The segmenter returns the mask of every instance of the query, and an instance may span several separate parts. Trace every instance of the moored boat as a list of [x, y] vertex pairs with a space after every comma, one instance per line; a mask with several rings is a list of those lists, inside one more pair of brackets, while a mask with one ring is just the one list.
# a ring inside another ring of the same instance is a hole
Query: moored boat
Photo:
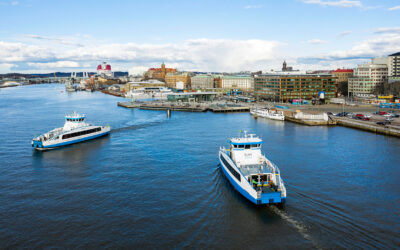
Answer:
[[279, 168], [263, 155], [261, 151], [262, 140], [253, 134], [248, 135], [245, 131], [243, 135], [237, 138], [231, 138], [229, 141], [230, 147], [227, 149], [223, 147], [220, 147], [219, 156], [221, 167], [225, 176], [238, 192], [242, 194], [246, 198], [253, 203], [258, 205], [265, 204], [282, 204], [286, 202], [286, 188], [280, 174]]
[[250, 112], [253, 115], [257, 115], [255, 116], [266, 118], [275, 120], [279, 120], [284, 121], [285, 119], [285, 117], [283, 111], [281, 111], [274, 109], [263, 108], [261, 109], [251, 109]]
[[85, 115], [81, 115], [75, 112], [71, 114], [65, 116], [65, 123], [63, 127], [57, 128], [39, 136], [33, 138], [32, 143], [32, 147], [38, 150], [46, 150], [51, 149], [84, 141], [96, 138], [106, 135], [110, 133], [110, 126], [97, 126], [89, 124], [85, 122]]

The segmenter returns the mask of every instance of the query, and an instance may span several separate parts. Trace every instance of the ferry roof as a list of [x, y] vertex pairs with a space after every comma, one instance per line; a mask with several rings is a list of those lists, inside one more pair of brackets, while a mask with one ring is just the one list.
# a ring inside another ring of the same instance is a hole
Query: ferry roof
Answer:
[[73, 114], [69, 114], [65, 115], [65, 118], [68, 119], [74, 119], [85, 118], [85, 115], [83, 114], [79, 114], [75, 112], [71, 113]]
[[230, 139], [229, 143], [233, 145], [248, 145], [261, 144], [264, 142], [258, 137], [252, 135], [252, 134], [248, 136], [250, 137], [233, 138]]

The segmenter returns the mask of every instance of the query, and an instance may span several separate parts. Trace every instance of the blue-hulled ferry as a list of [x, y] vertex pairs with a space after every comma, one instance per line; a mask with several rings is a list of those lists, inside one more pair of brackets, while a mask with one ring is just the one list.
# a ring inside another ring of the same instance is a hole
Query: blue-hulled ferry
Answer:
[[230, 145], [229, 150], [221, 146], [219, 153], [220, 164], [224, 174], [237, 191], [253, 203], [258, 205], [265, 204], [282, 204], [286, 202], [286, 188], [280, 174], [279, 168], [264, 156], [261, 151], [262, 140], [253, 134], [248, 134], [245, 132], [237, 138], [230, 138], [229, 143]]
[[33, 138], [32, 143], [32, 147], [38, 150], [46, 150], [55, 148], [88, 140], [100, 137], [106, 135], [110, 133], [110, 126], [97, 126], [89, 124], [85, 122], [85, 116], [74, 112], [71, 114], [65, 116], [65, 123], [63, 127], [54, 129], [49, 132]]

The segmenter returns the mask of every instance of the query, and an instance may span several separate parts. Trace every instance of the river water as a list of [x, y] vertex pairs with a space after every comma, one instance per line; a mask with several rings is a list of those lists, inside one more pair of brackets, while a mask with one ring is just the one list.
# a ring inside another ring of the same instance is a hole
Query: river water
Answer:
[[[281, 248], [398, 248], [400, 244], [400, 139], [341, 127], [309, 127], [291, 123], [252, 118], [248, 113], [221, 114], [173, 112], [169, 119], [164, 111], [133, 110], [117, 107], [120, 98], [99, 93], [78, 92], [66, 93], [62, 85], [48, 84], [2, 89], [0, 94], [0, 248], [42, 248], [55, 247], [105, 248], [128, 247], [155, 248]], [[264, 139], [263, 151], [280, 169], [287, 186], [288, 197], [286, 206], [281, 210], [273, 206], [256, 207], [236, 192], [223, 175], [218, 163], [218, 150], [220, 145], [225, 145], [229, 136], [236, 136], [241, 129], [257, 134]], [[33, 136], [63, 125], [63, 115], [74, 110], [86, 114], [89, 122], [101, 125], [111, 125], [112, 133], [106, 137], [46, 152], [38, 152], [32, 149], [30, 143]]]

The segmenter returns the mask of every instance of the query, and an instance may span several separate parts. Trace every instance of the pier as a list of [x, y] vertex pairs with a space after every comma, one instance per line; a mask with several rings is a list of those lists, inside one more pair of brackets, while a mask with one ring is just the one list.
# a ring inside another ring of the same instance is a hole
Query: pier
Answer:
[[148, 110], [169, 110], [173, 111], [196, 112], [204, 112], [209, 111], [217, 113], [240, 112], [248, 112], [251, 108], [247, 106], [236, 105], [232, 104], [226, 104], [204, 103], [178, 103], [172, 102], [174, 103], [168, 102], [142, 102], [144, 103], [136, 102], [118, 102], [117, 106], [128, 108], [136, 108]]
[[374, 122], [359, 121], [352, 119], [348, 118], [338, 117], [339, 118], [334, 118], [336, 121], [338, 125], [346, 127], [354, 128], [379, 134], [387, 135], [391, 136], [400, 137], [400, 126], [392, 125], [378, 125]]

